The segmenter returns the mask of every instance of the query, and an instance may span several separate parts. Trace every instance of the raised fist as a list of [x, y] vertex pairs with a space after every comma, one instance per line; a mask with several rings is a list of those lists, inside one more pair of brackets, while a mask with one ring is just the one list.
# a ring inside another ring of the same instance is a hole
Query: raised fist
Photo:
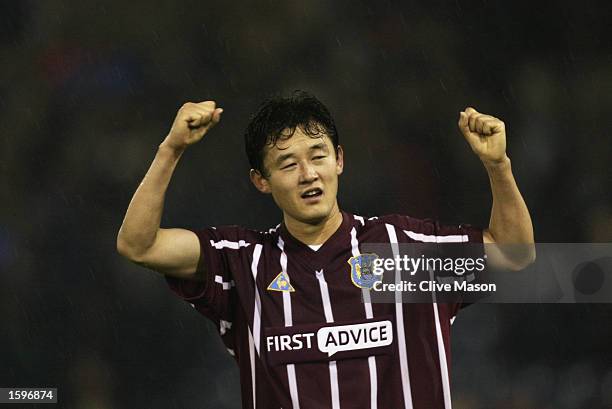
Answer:
[[195, 103], [187, 102], [180, 108], [176, 116], [169, 133], [163, 143], [172, 148], [178, 150], [183, 150], [188, 146], [200, 141], [209, 130], [220, 121], [223, 108], [216, 108], [216, 103], [213, 101], [203, 101], [205, 102]]
[[467, 107], [460, 115], [458, 125], [462, 133], [472, 149], [484, 163], [500, 162], [506, 158], [506, 135], [504, 122], [492, 116], [480, 113], [473, 108]]

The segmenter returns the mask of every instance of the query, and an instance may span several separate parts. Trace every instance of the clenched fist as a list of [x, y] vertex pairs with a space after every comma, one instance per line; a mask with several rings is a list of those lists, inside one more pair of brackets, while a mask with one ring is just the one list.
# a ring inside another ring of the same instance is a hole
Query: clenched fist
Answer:
[[198, 103], [185, 103], [179, 110], [176, 116], [170, 131], [163, 143], [169, 147], [176, 150], [183, 150], [188, 146], [200, 141], [209, 130], [220, 121], [223, 108], [216, 108], [216, 103], [213, 101], [205, 101]]
[[506, 139], [505, 126], [504, 122], [492, 116], [480, 113], [471, 107], [467, 107], [460, 115], [458, 125], [462, 133], [472, 149], [485, 164], [503, 161], [506, 157]]

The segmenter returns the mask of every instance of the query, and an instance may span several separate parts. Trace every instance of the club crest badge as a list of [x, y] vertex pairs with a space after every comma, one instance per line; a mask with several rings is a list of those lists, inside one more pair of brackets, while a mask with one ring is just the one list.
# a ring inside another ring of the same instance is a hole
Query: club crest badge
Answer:
[[266, 290], [288, 292], [294, 292], [295, 290], [291, 285], [289, 281], [288, 277], [285, 273], [281, 272], [276, 277], [269, 285]]
[[371, 289], [375, 283], [383, 278], [374, 274], [374, 265], [373, 267], [374, 260], [378, 258], [378, 255], [371, 253], [360, 254], [360, 255], [351, 257], [347, 262], [351, 267], [351, 279], [354, 285], [359, 288]]

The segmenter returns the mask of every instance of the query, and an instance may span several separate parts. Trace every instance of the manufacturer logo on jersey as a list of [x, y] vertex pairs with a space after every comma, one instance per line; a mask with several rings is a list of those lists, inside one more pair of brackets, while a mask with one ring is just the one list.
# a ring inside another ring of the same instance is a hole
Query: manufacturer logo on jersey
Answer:
[[347, 261], [351, 267], [351, 279], [354, 285], [360, 288], [371, 289], [375, 282], [379, 281], [382, 277], [374, 274], [373, 264], [374, 260], [378, 258], [378, 255], [371, 253], [367, 253], [352, 257]]
[[280, 272], [276, 277], [268, 286], [267, 290], [287, 292], [294, 292], [295, 290], [291, 285], [289, 281], [288, 276], [284, 272]]

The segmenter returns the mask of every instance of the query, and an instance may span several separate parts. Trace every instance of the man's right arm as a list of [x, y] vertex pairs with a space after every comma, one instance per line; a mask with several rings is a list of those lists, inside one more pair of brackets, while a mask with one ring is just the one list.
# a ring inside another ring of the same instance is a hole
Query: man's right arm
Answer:
[[160, 145], [156, 155], [147, 173], [132, 198], [117, 237], [117, 250], [123, 256], [136, 263], [158, 271], [166, 275], [183, 278], [203, 279], [195, 275], [200, 255], [200, 247], [198, 238], [193, 232], [183, 229], [161, 229], [160, 224], [166, 191], [175, 168], [183, 152], [188, 146], [198, 142], [219, 120], [223, 110], [216, 107], [213, 101], [199, 103], [186, 103], [178, 112], [169, 134]]

